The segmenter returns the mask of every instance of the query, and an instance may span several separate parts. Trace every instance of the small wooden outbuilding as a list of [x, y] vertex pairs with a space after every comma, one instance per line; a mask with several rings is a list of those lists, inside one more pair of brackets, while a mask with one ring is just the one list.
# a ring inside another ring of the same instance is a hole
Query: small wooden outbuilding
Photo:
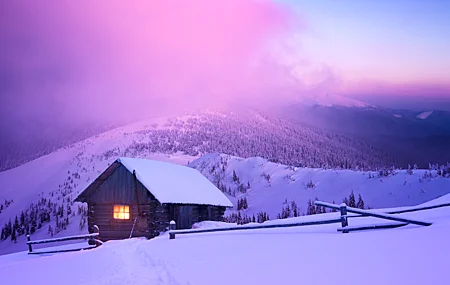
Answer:
[[114, 239], [143, 236], [150, 238], [157, 236], [168, 229], [170, 220], [175, 220], [178, 229], [184, 229], [191, 228], [194, 223], [205, 220], [220, 221], [223, 217], [226, 208], [233, 206], [226, 196], [198, 171], [190, 167], [154, 160], [130, 158], [119, 158], [113, 163], [83, 191], [79, 194], [75, 201], [88, 203], [88, 220], [89, 230], [96, 224], [100, 229], [100, 239], [104, 241]]

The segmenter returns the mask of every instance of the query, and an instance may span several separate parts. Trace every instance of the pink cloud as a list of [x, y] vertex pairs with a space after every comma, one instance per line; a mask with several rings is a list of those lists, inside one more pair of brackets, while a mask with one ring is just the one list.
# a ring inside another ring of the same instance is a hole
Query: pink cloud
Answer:
[[2, 49], [1, 61], [14, 70], [11, 74], [19, 83], [10, 91], [23, 100], [18, 100], [22, 107], [32, 109], [39, 105], [43, 108], [70, 110], [82, 113], [87, 116], [108, 116], [119, 108], [128, 116], [158, 108], [162, 108], [164, 103], [174, 108], [230, 100], [245, 99], [270, 96], [269, 91], [285, 83], [284, 70], [273, 59], [270, 50], [271, 41], [279, 39], [299, 28], [296, 18], [286, 7], [271, 1], [235, 0], [209, 0], [177, 1], [159, 0], [149, 1], [139, 0], [128, 2], [112, 0], [108, 1], [62, 1], [58, 0], [36, 1], [25, 1], [17, 0], [6, 4], [0, 24], [4, 27], [0, 32], [8, 43]]

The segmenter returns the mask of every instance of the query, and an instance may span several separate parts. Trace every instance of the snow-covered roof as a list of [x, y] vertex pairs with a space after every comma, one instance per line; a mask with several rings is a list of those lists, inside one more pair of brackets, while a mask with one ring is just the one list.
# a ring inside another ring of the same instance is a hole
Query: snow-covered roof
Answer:
[[233, 206], [227, 197], [212, 183], [197, 170], [189, 167], [171, 163], [147, 159], [129, 158], [123, 157], [116, 160], [132, 173], [136, 171], [136, 177], [142, 184], [160, 203], [187, 204], [194, 204], [209, 205], [231, 207]]

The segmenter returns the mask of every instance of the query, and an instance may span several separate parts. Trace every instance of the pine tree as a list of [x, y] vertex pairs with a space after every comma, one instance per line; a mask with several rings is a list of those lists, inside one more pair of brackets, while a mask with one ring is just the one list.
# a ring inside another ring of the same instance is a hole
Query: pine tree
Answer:
[[16, 215], [14, 223], [14, 226], [17, 230], [20, 226], [18, 216]]
[[234, 169], [233, 172], [233, 181], [236, 182], [238, 181], [238, 178], [236, 173]]
[[23, 211], [22, 211], [20, 215], [20, 225], [23, 226], [25, 225], [25, 215]]
[[352, 191], [349, 197], [349, 202], [348, 206], [350, 207], [354, 207], [352, 208], [356, 207], [356, 201], [355, 196], [353, 192], [354, 191]]
[[360, 209], [364, 209], [365, 207], [364, 202], [362, 198], [361, 194], [359, 194], [358, 201], [356, 207]]
[[11, 237], [11, 241], [17, 242], [16, 228], [14, 223], [13, 229], [12, 227]]
[[48, 230], [48, 235], [49, 233], [52, 238], [54, 234], [53, 227], [52, 229], [51, 225], [49, 225]]
[[291, 207], [293, 212], [293, 216], [296, 217], [300, 216], [299, 215], [298, 209], [297, 205], [295, 201], [292, 201], [291, 203]]
[[315, 206], [311, 200], [312, 199], [309, 199], [308, 204], [307, 211], [307, 215], [312, 215], [316, 214], [316, 210]]

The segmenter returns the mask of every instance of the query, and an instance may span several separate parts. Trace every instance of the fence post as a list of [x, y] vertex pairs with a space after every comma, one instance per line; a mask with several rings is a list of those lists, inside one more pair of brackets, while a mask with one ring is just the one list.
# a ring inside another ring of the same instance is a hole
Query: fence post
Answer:
[[[33, 245], [29, 244], [28, 245], [29, 252], [32, 252], [32, 246]], [[30, 242], [31, 240], [30, 235], [27, 235], [27, 241]]]
[[[171, 222], [170, 220], [169, 227], [169, 231], [176, 230], [176, 222], [172, 220]], [[175, 239], [175, 233], [173, 233], [169, 232], [169, 239]]]
[[[98, 243], [94, 237], [89, 237], [88, 244], [90, 245], [94, 245], [98, 246]], [[99, 233], [99, 227], [96, 225], [95, 224], [92, 228], [92, 233]]]
[[347, 207], [345, 203], [342, 203], [340, 206], [341, 222], [342, 227], [344, 227], [348, 226], [347, 211]]

